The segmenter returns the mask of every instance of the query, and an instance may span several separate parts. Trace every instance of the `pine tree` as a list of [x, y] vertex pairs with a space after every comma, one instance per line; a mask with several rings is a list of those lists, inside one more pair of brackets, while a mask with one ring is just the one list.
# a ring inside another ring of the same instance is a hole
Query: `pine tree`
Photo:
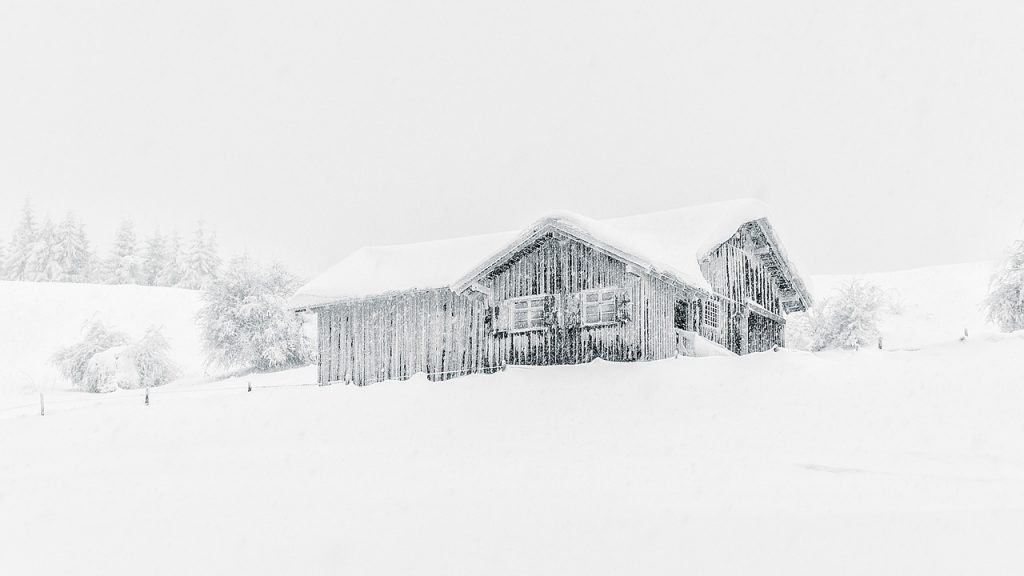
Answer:
[[166, 251], [165, 264], [157, 281], [157, 285], [171, 287], [179, 285], [182, 280], [182, 254], [180, 236], [176, 230], [171, 235], [166, 247]]
[[197, 227], [192, 243], [184, 258], [182, 274], [178, 286], [191, 289], [201, 289], [207, 286], [216, 276], [216, 270], [219, 263], [219, 258], [215, 252], [216, 246], [214, 238], [207, 238], [201, 222]]
[[205, 252], [209, 260], [210, 280], [216, 278], [220, 270], [222, 262], [220, 256], [216, 231], [212, 231], [208, 237], [205, 246]]
[[80, 272], [81, 278], [78, 282], [99, 282], [99, 266], [96, 255], [93, 251], [82, 221], [77, 221], [76, 233], [77, 239], [77, 243], [81, 248], [81, 268]]
[[52, 222], [48, 217], [39, 230], [34, 241], [30, 244], [29, 256], [26, 266], [26, 280], [40, 282], [53, 281], [60, 277], [62, 273], [55, 256], [56, 248], [56, 233]]
[[141, 270], [141, 279], [143, 284], [153, 286], [160, 285], [167, 264], [168, 256], [164, 238], [158, 230], [147, 239], [142, 261]]
[[137, 243], [133, 225], [125, 219], [119, 228], [112, 251], [104, 265], [105, 282], [109, 284], [140, 284], [140, 259], [138, 254]]
[[73, 215], [68, 213], [56, 231], [53, 254], [59, 273], [53, 280], [65, 282], [87, 282], [90, 277], [91, 254], [88, 241], [82, 225]]
[[6, 277], [11, 280], [25, 281], [29, 279], [31, 251], [37, 238], [37, 230], [34, 215], [30, 203], [26, 201], [22, 210], [22, 219], [15, 231], [7, 253], [5, 264]]

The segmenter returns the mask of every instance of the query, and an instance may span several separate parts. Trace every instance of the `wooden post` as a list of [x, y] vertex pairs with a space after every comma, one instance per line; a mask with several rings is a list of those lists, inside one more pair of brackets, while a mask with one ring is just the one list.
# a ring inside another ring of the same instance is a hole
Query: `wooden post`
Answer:
[[148, 406], [149, 406], [150, 402], [149, 395], [149, 389], [147, 386], [145, 394], [145, 405]]
[[883, 349], [883, 340], [882, 336], [879, 336], [878, 341], [878, 349], [881, 350]]
[[250, 381], [248, 384], [248, 388], [247, 390], [248, 392], [252, 392], [252, 386]]
[[40, 392], [40, 414], [41, 416], [45, 416], [45, 405], [44, 396], [42, 392]]

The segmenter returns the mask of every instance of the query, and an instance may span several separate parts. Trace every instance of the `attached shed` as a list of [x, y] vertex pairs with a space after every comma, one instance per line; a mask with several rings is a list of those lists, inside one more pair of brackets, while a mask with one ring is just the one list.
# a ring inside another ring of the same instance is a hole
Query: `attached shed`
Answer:
[[766, 217], [764, 204], [754, 201], [735, 201], [601, 221], [565, 212], [544, 217], [520, 233], [498, 234], [409, 245], [360, 249], [300, 290], [292, 300], [292, 308], [316, 312], [319, 324], [320, 381], [366, 384], [388, 379], [403, 379], [421, 371], [436, 380], [498, 369], [510, 364], [550, 365], [588, 362], [598, 357], [615, 361], [653, 360], [696, 353], [698, 340], [706, 339], [740, 355], [784, 346], [785, 313], [806, 309], [812, 300]]

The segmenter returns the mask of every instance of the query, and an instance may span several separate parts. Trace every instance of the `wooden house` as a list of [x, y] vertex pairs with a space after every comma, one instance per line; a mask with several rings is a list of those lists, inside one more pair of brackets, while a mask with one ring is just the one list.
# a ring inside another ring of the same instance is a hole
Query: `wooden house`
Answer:
[[519, 233], [497, 234], [408, 245], [362, 248], [299, 290], [290, 303], [295, 310], [314, 312], [318, 319], [320, 383], [368, 384], [389, 379], [404, 379], [422, 371], [435, 380], [498, 369], [508, 365], [543, 365], [585, 363], [597, 358], [615, 361], [657, 360], [680, 355], [700, 355], [710, 350], [743, 354], [785, 346], [785, 314], [806, 309], [812, 299], [765, 215], [765, 206], [757, 201], [741, 200], [600, 221], [573, 214], [550, 214]]

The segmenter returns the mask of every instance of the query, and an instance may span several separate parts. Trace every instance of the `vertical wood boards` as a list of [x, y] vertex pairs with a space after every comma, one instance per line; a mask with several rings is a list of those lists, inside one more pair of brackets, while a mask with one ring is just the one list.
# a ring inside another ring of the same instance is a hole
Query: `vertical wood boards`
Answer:
[[[495, 363], [544, 365], [585, 363], [597, 358], [616, 361], [649, 360], [669, 357], [675, 354], [674, 307], [677, 291], [674, 285], [644, 272], [629, 273], [624, 262], [574, 239], [551, 234], [544, 237], [491, 274], [483, 283], [491, 290], [500, 315], [501, 303], [513, 298], [540, 295], [554, 296], [556, 321], [553, 326], [524, 332], [496, 331], [493, 336]], [[600, 288], [617, 288], [628, 298], [628, 321], [583, 327], [578, 321], [581, 292]]]
[[[768, 317], [751, 313], [746, 302], [751, 301], [774, 315], [782, 315], [778, 282], [755, 252], [761, 247], [754, 228], [748, 225], [741, 228], [734, 236], [711, 252], [700, 264], [702, 271], [716, 293], [720, 295], [721, 307], [727, 320], [717, 333], [711, 332], [712, 339], [737, 353], [757, 352], [783, 345], [782, 334], [783, 323]], [[757, 320], [747, 317], [757, 315]]]
[[318, 310], [320, 330], [320, 375], [322, 383], [351, 381], [359, 386], [389, 379], [406, 379], [419, 372], [427, 373], [431, 379], [444, 379], [489, 368], [483, 319], [487, 307], [480, 299], [455, 294], [446, 288], [402, 293], [322, 308]]

